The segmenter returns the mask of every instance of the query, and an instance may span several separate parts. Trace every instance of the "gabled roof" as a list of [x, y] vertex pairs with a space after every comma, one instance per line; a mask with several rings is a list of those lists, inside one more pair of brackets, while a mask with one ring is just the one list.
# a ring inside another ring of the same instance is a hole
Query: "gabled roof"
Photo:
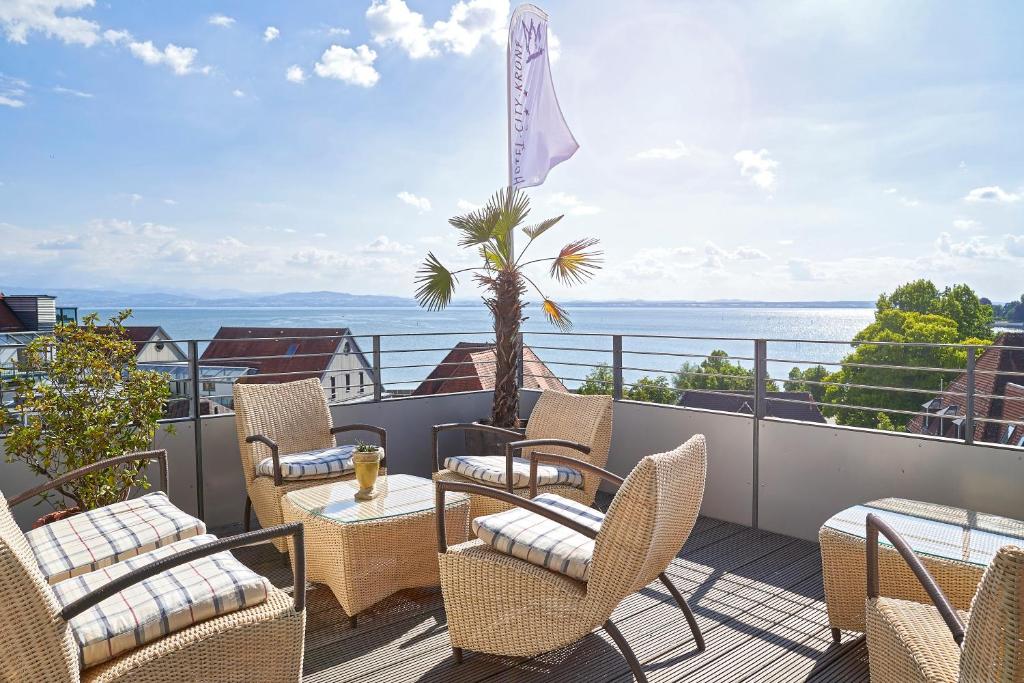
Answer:
[[[766, 394], [765, 413], [768, 417], [819, 423], [827, 423], [809, 392], [775, 392], [769, 390]], [[699, 390], [687, 390], [682, 393], [678, 402], [678, 406], [753, 415], [754, 397], [751, 391], [738, 391], [719, 392]]]
[[[496, 357], [493, 344], [468, 342], [459, 342], [445, 357], [441, 362], [411, 394], [416, 395], [427, 395], [494, 389]], [[526, 389], [553, 390], [567, 392], [566, 388], [528, 346], [523, 349], [523, 384]]]
[[0, 332], [18, 332], [27, 331], [22, 322], [4, 300], [4, 296], [0, 293]]
[[[974, 440], [992, 443], [1004, 443], [1008, 429], [1007, 425], [983, 421], [985, 417], [994, 420], [1024, 420], [1024, 401], [1014, 400], [1016, 390], [1012, 386], [1024, 384], [1024, 333], [1001, 333], [990, 348], [986, 348], [977, 359], [975, 365], [975, 417]], [[924, 416], [913, 416], [907, 427], [909, 433], [940, 435], [955, 438], [962, 438], [964, 434], [958, 434], [956, 421], [950, 418], [966, 416], [966, 400], [967, 374], [962, 373], [932, 400], [925, 403], [935, 415], [929, 418], [926, 428]], [[1012, 400], [1003, 400], [1005, 395]]]
[[321, 379], [336, 354], [341, 353], [341, 345], [346, 342], [350, 344], [350, 353], [357, 355], [361, 363], [372, 377], [372, 369], [348, 328], [309, 328], [221, 327], [200, 358], [200, 363], [206, 365], [235, 366], [253, 368], [257, 374], [239, 378], [238, 382], [263, 383], [280, 383], [310, 378]]

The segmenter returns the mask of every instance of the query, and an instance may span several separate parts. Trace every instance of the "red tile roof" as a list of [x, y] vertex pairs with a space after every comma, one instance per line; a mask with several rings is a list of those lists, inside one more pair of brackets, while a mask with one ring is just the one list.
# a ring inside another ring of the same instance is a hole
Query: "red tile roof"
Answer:
[[[810, 393], [802, 392], [766, 391], [765, 414], [769, 417], [819, 423], [827, 423]], [[720, 392], [688, 390], [682, 393], [678, 402], [680, 406], [752, 415], [754, 399], [751, 391], [740, 391]]]
[[[465, 342], [459, 342], [445, 357], [442, 361], [412, 393], [416, 395], [428, 395], [492, 389], [495, 385], [495, 370], [496, 358], [493, 344]], [[529, 347], [525, 347], [523, 352], [524, 362], [523, 382], [526, 389], [553, 390], [567, 392], [566, 388]]]
[[256, 369], [257, 374], [239, 378], [238, 382], [259, 383], [280, 383], [310, 378], [320, 379], [345, 340], [351, 344], [351, 352], [359, 355], [365, 365], [369, 367], [348, 328], [277, 328], [221, 327], [200, 358], [200, 364], [205, 365], [248, 367]]
[[[1015, 384], [1024, 384], [1024, 333], [1001, 333], [992, 346], [997, 347], [1009, 346], [1019, 348], [986, 348], [975, 363], [975, 394], [974, 405], [975, 421], [974, 440], [992, 443], [1002, 443], [1007, 433], [1007, 426], [999, 423], [987, 422], [984, 418], [995, 420], [1024, 420], [1024, 401], [1004, 400], [1003, 396], [1013, 396], [1018, 390], [1011, 387]], [[964, 394], [967, 386], [967, 376], [963, 372], [936, 397], [942, 404], [937, 409], [947, 409], [946, 415], [941, 418], [935, 416], [928, 418], [929, 425], [925, 429], [923, 416], [914, 416], [908, 424], [908, 432], [933, 434], [955, 438], [959, 437], [954, 419], [958, 421], [966, 415], [966, 403]]]

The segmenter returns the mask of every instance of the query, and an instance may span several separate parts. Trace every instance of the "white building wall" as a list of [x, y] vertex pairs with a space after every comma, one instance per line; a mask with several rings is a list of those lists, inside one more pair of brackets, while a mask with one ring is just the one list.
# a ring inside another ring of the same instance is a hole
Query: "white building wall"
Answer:
[[[336, 353], [321, 380], [328, 402], [345, 402], [373, 395], [372, 376], [372, 370], [368, 363], [363, 362], [364, 357], [356, 351], [356, 344], [346, 337], [339, 345]], [[348, 345], [348, 353], [344, 352], [346, 341]]]

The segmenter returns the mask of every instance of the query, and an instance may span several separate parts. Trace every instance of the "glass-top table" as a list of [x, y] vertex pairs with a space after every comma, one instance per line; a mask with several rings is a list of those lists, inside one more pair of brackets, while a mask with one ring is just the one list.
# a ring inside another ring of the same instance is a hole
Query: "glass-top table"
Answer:
[[[874, 514], [891, 525], [907, 542], [916, 554], [975, 565], [986, 568], [1000, 547], [1007, 545], [1024, 545], [1024, 522], [984, 513], [980, 513], [953, 507], [903, 499], [889, 498], [851, 507], [838, 513], [825, 522], [825, 527], [862, 538], [866, 537], [866, 515]], [[881, 545], [892, 546], [884, 536], [879, 535]]]
[[[431, 480], [404, 474], [380, 475], [375, 486], [378, 495], [370, 501], [355, 500], [354, 496], [360, 485], [354, 480], [332, 482], [291, 492], [288, 497], [291, 504], [306, 513], [338, 523], [353, 523], [373, 521], [391, 517], [429, 512], [435, 510], [435, 486]], [[450, 508], [468, 500], [469, 495], [461, 493], [446, 493], [446, 508]]]

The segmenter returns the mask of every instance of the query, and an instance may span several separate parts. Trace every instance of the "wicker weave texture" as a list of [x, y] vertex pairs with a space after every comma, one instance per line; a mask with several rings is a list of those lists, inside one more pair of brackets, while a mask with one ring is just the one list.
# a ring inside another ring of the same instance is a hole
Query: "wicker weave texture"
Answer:
[[[324, 483], [324, 479], [289, 482], [277, 487], [272, 477], [255, 476], [255, 464], [272, 454], [266, 444], [246, 443], [246, 437], [263, 434], [278, 444], [280, 455], [335, 446], [335, 439], [330, 432], [333, 425], [332, 418], [322, 387], [317, 379], [312, 378], [280, 384], [235, 384], [233, 390], [236, 430], [247, 492], [261, 526], [265, 528], [283, 523], [281, 498], [288, 492]], [[287, 552], [287, 539], [273, 539], [274, 546], [281, 552]], [[340, 476], [336, 479], [353, 479], [355, 474]]]
[[986, 571], [973, 603], [961, 660], [961, 681], [1024, 681], [1024, 549], [1016, 546], [1004, 546]]
[[672, 452], [644, 457], [631, 472], [613, 500], [597, 538], [590, 582], [584, 583], [499, 552], [475, 540], [450, 548], [440, 559], [441, 583], [452, 646], [506, 656], [531, 656], [572, 643], [604, 623], [621, 600], [659, 575], [681, 548], [695, 520], [701, 501], [706, 468], [705, 441], [700, 434]]
[[929, 605], [892, 598], [881, 597], [866, 602], [866, 631], [869, 654], [871, 681], [875, 683], [954, 683], [958, 680], [960, 651], [938, 611]]
[[[859, 537], [823, 527], [819, 533], [825, 593], [830, 626], [844, 630], [865, 632], [866, 569], [865, 540]], [[920, 556], [922, 562], [956, 608], [965, 610], [969, 608], [985, 569], [975, 565], [927, 556]], [[879, 583], [881, 595], [930, 605], [930, 599], [913, 573], [895, 550], [888, 545], [879, 545]]]
[[[555, 391], [544, 391], [533, 408], [527, 426], [525, 439], [551, 438], [568, 440], [590, 446], [591, 451], [587, 456], [572, 449], [561, 447], [546, 447], [537, 450], [580, 459], [602, 468], [606, 466], [611, 442], [613, 404], [611, 396], [602, 395], [584, 396]], [[600, 482], [598, 477], [584, 472], [584, 488], [578, 489], [562, 485], [538, 486], [538, 493], [554, 493], [590, 505], [594, 502]], [[471, 495], [469, 517], [474, 518], [507, 510], [510, 506], [490, 498]], [[434, 480], [479, 483], [443, 468], [433, 475]], [[528, 497], [528, 487], [514, 490], [517, 495]]]
[[[307, 579], [328, 585], [347, 615], [355, 615], [400, 590], [439, 584], [436, 517], [433, 511], [397, 515], [361, 522], [338, 523], [299, 508], [286, 497], [283, 502], [286, 521], [299, 521], [304, 524]], [[445, 516], [447, 540], [451, 543], [463, 543], [468, 536], [468, 500], [447, 506]]]

